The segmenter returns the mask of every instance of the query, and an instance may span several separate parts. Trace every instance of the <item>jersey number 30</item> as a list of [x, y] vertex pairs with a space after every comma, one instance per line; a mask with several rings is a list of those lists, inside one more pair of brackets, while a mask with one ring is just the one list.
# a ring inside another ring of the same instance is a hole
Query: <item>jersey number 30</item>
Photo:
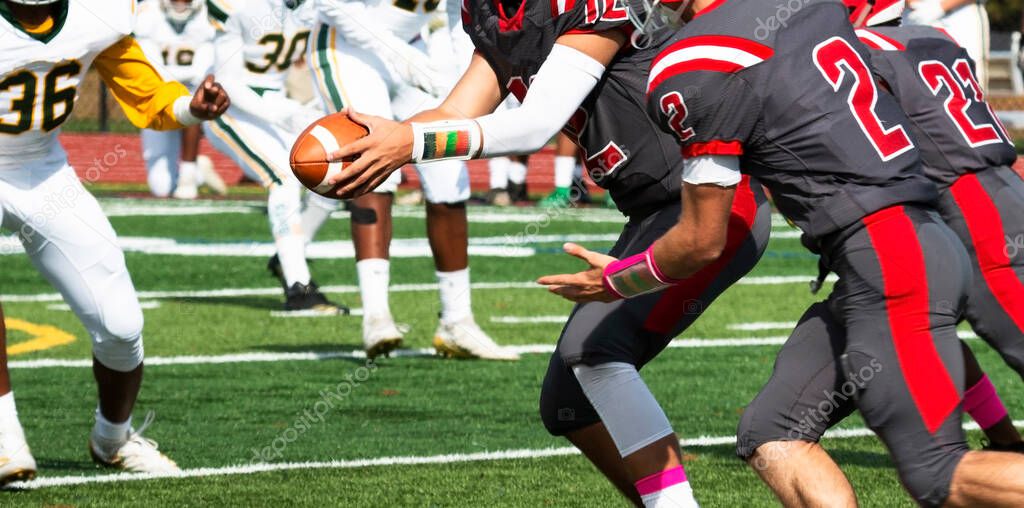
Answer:
[[849, 107], [861, 129], [883, 161], [889, 161], [912, 149], [914, 146], [904, 128], [899, 124], [886, 129], [875, 110], [879, 93], [870, 70], [856, 51], [846, 40], [840, 37], [833, 37], [817, 45], [813, 52], [813, 61], [825, 79], [837, 94], [848, 79], [853, 81], [848, 98]]
[[[20, 87], [21, 95], [11, 99], [9, 111], [18, 113], [16, 122], [7, 122], [0, 118], [0, 134], [20, 134], [32, 129], [35, 104], [37, 95], [42, 95], [42, 130], [50, 131], [61, 125], [72, 112], [76, 91], [74, 86], [58, 88], [60, 78], [71, 78], [80, 74], [81, 66], [77, 61], [71, 60], [60, 64], [51, 69], [44, 77], [42, 91], [38, 90], [39, 77], [28, 69], [5, 76], [0, 82], [0, 94]], [[64, 106], [58, 110], [57, 105]]]

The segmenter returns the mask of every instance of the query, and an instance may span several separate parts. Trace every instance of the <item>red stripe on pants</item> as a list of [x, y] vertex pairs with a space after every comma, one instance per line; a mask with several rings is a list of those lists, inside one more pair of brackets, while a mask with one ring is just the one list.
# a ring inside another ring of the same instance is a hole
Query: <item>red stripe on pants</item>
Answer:
[[960, 209], [970, 234], [981, 272], [988, 287], [1001, 307], [1020, 330], [1024, 330], [1024, 286], [1013, 269], [1007, 251], [1009, 239], [1005, 233], [999, 212], [991, 198], [975, 174], [966, 174], [958, 179], [951, 188], [952, 195]]
[[699, 298], [715, 280], [723, 269], [732, 261], [738, 250], [750, 235], [752, 226], [756, 217], [758, 207], [749, 177], [744, 176], [735, 193], [728, 226], [726, 244], [722, 254], [717, 260], [678, 284], [665, 290], [646, 319], [643, 328], [654, 333], [666, 334], [672, 331], [686, 313], [702, 313], [704, 308], [691, 308], [691, 302], [699, 302]]
[[880, 264], [889, 324], [899, 364], [911, 396], [929, 432], [934, 433], [959, 404], [960, 396], [953, 381], [936, 349], [931, 329], [929, 302], [929, 284], [923, 250], [918, 240], [915, 226], [900, 205], [871, 214], [863, 220]]

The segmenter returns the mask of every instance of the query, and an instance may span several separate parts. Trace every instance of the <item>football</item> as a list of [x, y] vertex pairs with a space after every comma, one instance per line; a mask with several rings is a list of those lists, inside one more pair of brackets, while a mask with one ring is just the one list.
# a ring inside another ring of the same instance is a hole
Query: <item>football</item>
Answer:
[[327, 162], [327, 154], [334, 152], [344, 145], [367, 135], [369, 131], [363, 126], [354, 122], [342, 113], [334, 113], [318, 120], [309, 126], [299, 135], [292, 148], [290, 155], [290, 166], [297, 179], [310, 190], [324, 196], [336, 198], [333, 192], [335, 188], [326, 182], [329, 178], [340, 173], [345, 164], [352, 159], [331, 163]]

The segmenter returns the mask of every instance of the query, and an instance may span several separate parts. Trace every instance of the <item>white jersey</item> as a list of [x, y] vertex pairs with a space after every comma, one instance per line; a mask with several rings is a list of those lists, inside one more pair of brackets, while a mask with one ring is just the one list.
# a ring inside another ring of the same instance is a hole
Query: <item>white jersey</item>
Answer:
[[331, 19], [328, 13], [335, 9], [338, 5], [348, 3], [360, 3], [365, 4], [366, 18], [372, 21], [375, 29], [385, 30], [404, 42], [409, 42], [418, 37], [443, 0], [317, 0], [320, 11], [324, 14], [321, 18], [323, 22], [333, 25], [337, 25], [336, 20]]
[[135, 13], [135, 0], [68, 0], [66, 10], [57, 14], [54, 27], [46, 36], [36, 37], [23, 30], [10, 14], [5, 3], [0, 2], [0, 170], [16, 169], [31, 161], [60, 164], [67, 158], [57, 139], [61, 124], [68, 118], [78, 97], [78, 86], [96, 56], [132, 32]]
[[205, 6], [201, 7], [182, 25], [171, 22], [157, 1], [148, 1], [139, 5], [135, 34], [148, 59], [155, 64], [165, 79], [178, 81], [192, 88], [199, 84], [213, 65], [213, 40], [216, 32], [208, 18]]
[[[216, 44], [216, 66], [218, 70], [227, 65], [234, 67], [228, 60], [240, 57], [244, 69], [234, 69], [229, 79], [242, 81], [245, 85], [255, 89], [284, 90], [288, 68], [305, 55], [309, 35], [316, 18], [311, 1], [305, 1], [292, 10], [286, 7], [283, 0], [230, 0], [230, 8], [226, 0], [207, 0], [208, 15], [218, 29]], [[241, 55], [234, 54], [240, 44]]]

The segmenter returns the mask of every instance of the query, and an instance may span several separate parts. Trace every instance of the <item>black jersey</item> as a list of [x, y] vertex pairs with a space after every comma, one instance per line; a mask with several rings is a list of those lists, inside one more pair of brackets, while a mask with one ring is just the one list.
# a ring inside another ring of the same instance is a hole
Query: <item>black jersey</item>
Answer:
[[948, 186], [963, 174], [993, 167], [1012, 165], [1016, 159], [1016, 152], [1012, 142], [987, 102], [975, 76], [974, 65], [967, 52], [942, 31], [931, 27], [914, 26], [910, 27], [880, 27], [858, 30], [856, 35], [870, 48], [871, 60], [876, 73], [895, 96], [911, 121], [908, 126], [917, 142], [926, 174], [942, 187]]
[[777, 209], [804, 231], [813, 249], [825, 236], [852, 225], [872, 212], [900, 203], [931, 202], [937, 197], [935, 185], [923, 174], [917, 149], [905, 126], [908, 120], [893, 97], [877, 88], [869, 63], [869, 52], [856, 36], [842, 4], [833, 0], [806, 0], [783, 23], [778, 22], [776, 4], [757, 0], [718, 0], [682, 27], [654, 61], [649, 76], [649, 113], [681, 141], [684, 156], [717, 155], [740, 155], [742, 168], [771, 190]]
[[[619, 209], [627, 215], [642, 214], [679, 199], [681, 182], [682, 160], [677, 142], [645, 114], [645, 73], [657, 52], [656, 48], [640, 50], [627, 47], [607, 66], [605, 75], [562, 130], [582, 148], [588, 173], [599, 186], [609, 190]], [[463, 25], [478, 50], [494, 69], [504, 93], [511, 93], [521, 100], [525, 97], [530, 83], [551, 51], [558, 37], [572, 33], [597, 32], [630, 27], [624, 7], [615, 0], [523, 0], [517, 13], [507, 16], [498, 0], [464, 0], [462, 7]]]

